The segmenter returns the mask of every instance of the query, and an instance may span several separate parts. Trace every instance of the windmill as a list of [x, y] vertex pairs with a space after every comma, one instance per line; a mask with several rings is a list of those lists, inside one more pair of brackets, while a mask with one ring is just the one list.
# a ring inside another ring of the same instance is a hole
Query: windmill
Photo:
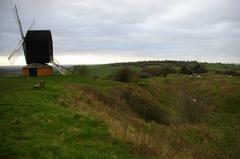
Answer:
[[20, 50], [23, 49], [24, 54], [27, 65], [22, 68], [23, 75], [26, 76], [43, 76], [52, 75], [53, 70], [49, 63], [56, 67], [56, 68], [60, 73], [64, 75], [66, 71], [66, 69], [62, 66], [57, 61], [53, 56], [53, 44], [52, 40], [51, 31], [49, 30], [31, 30], [32, 26], [33, 26], [35, 21], [33, 19], [33, 23], [30, 26], [25, 35], [24, 34], [17, 8], [15, 5], [14, 10], [14, 14], [16, 18], [18, 25], [20, 31], [21, 39], [18, 44], [14, 50], [10, 55], [8, 58], [9, 62], [12, 64], [14, 63], [19, 55]]

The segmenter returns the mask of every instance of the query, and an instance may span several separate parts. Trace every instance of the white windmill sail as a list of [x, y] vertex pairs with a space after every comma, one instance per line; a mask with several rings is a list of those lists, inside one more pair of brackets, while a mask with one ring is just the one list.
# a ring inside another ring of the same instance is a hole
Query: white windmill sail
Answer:
[[[11, 53], [8, 58], [10, 64], [12, 65], [18, 58], [22, 53], [23, 51], [26, 58], [25, 51], [25, 45], [24, 40], [25, 36], [22, 28], [21, 22], [19, 17], [18, 12], [16, 5], [15, 5], [13, 9], [13, 12], [19, 28], [21, 39], [18, 43], [14, 50]], [[34, 18], [28, 30], [32, 29], [35, 23], [35, 19]]]
[[51, 57], [51, 62], [62, 75], [66, 75], [67, 71], [67, 69], [60, 64], [55, 58]]
[[22, 53], [23, 49], [23, 45], [22, 45], [24, 41], [25, 40], [21, 39], [16, 47], [9, 56], [8, 59], [10, 64], [12, 65], [18, 58]]

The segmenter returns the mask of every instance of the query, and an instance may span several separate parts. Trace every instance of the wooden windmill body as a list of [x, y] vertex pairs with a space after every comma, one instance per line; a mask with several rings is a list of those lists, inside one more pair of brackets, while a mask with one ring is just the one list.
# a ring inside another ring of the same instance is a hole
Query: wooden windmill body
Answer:
[[[53, 45], [51, 31], [49, 30], [32, 30], [28, 29], [28, 30], [25, 36], [24, 36], [22, 27], [16, 5], [14, 9], [15, 16], [18, 22], [20, 32], [21, 36], [21, 40], [14, 51], [11, 53], [8, 59], [9, 59], [10, 63], [12, 59], [16, 59], [14, 57], [17, 52], [18, 52], [20, 48], [23, 48], [23, 50], [25, 58], [27, 65], [22, 68], [22, 72], [24, 76], [47, 76], [52, 75], [53, 71], [53, 67], [47, 64], [51, 63], [54, 67], [55, 66], [57, 70], [59, 70], [61, 74], [65, 75], [65, 70], [53, 57]], [[12, 63], [15, 62], [14, 60]], [[30, 27], [31, 28], [32, 24]]]
[[28, 65], [24, 67], [23, 67], [22, 71], [24, 76], [45, 76], [52, 75], [53, 70], [51, 66], [47, 65], [47, 63], [50, 63], [52, 59], [53, 55], [53, 51], [52, 38], [50, 30], [29, 30], [26, 35], [24, 39], [25, 43], [25, 56], [26, 62]]

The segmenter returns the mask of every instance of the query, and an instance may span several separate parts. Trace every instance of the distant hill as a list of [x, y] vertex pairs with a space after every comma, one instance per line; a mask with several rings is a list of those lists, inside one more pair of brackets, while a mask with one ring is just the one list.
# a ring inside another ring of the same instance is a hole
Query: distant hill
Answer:
[[[193, 65], [199, 62], [195, 61], [171, 61], [167, 60], [165, 61], [141, 61], [135, 62], [115, 63], [108, 64], [94, 65], [85, 65], [88, 67], [89, 71], [89, 75], [92, 77], [103, 77], [105, 78], [112, 75], [119, 69], [125, 67], [130, 67], [136, 71], [140, 71], [144, 68], [149, 67], [164, 67], [166, 66], [175, 68], [176, 70], [180, 70], [183, 65]], [[199, 63], [205, 66], [207, 70], [212, 71], [221, 71], [223, 72], [227, 70], [232, 70], [236, 71], [240, 73], [240, 65], [238, 64], [232, 64], [212, 63]], [[21, 75], [21, 67], [23, 66], [1, 66], [0, 69], [0, 76], [15, 75]], [[74, 65], [64, 65], [64, 67], [70, 68]], [[53, 70], [57, 73], [58, 73], [58, 70]]]

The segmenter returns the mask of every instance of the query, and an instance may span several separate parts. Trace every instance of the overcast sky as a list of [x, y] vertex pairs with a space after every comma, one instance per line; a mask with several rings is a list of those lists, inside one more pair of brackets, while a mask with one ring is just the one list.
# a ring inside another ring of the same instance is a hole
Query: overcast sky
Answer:
[[7, 57], [17, 44], [20, 39], [20, 35], [16, 21], [13, 15], [12, 6], [17, 5], [24, 30], [26, 31], [34, 18], [37, 20], [33, 29], [50, 29], [52, 33], [54, 45], [54, 55], [63, 63], [104, 63], [120, 61], [149, 60], [161, 60], [165, 59], [186, 60], [193, 60], [215, 62], [240, 63], [240, 0], [119, 0], [42, 0], [38, 1], [32, 0], [1, 0], [0, 3], [0, 64], [5, 64]]

